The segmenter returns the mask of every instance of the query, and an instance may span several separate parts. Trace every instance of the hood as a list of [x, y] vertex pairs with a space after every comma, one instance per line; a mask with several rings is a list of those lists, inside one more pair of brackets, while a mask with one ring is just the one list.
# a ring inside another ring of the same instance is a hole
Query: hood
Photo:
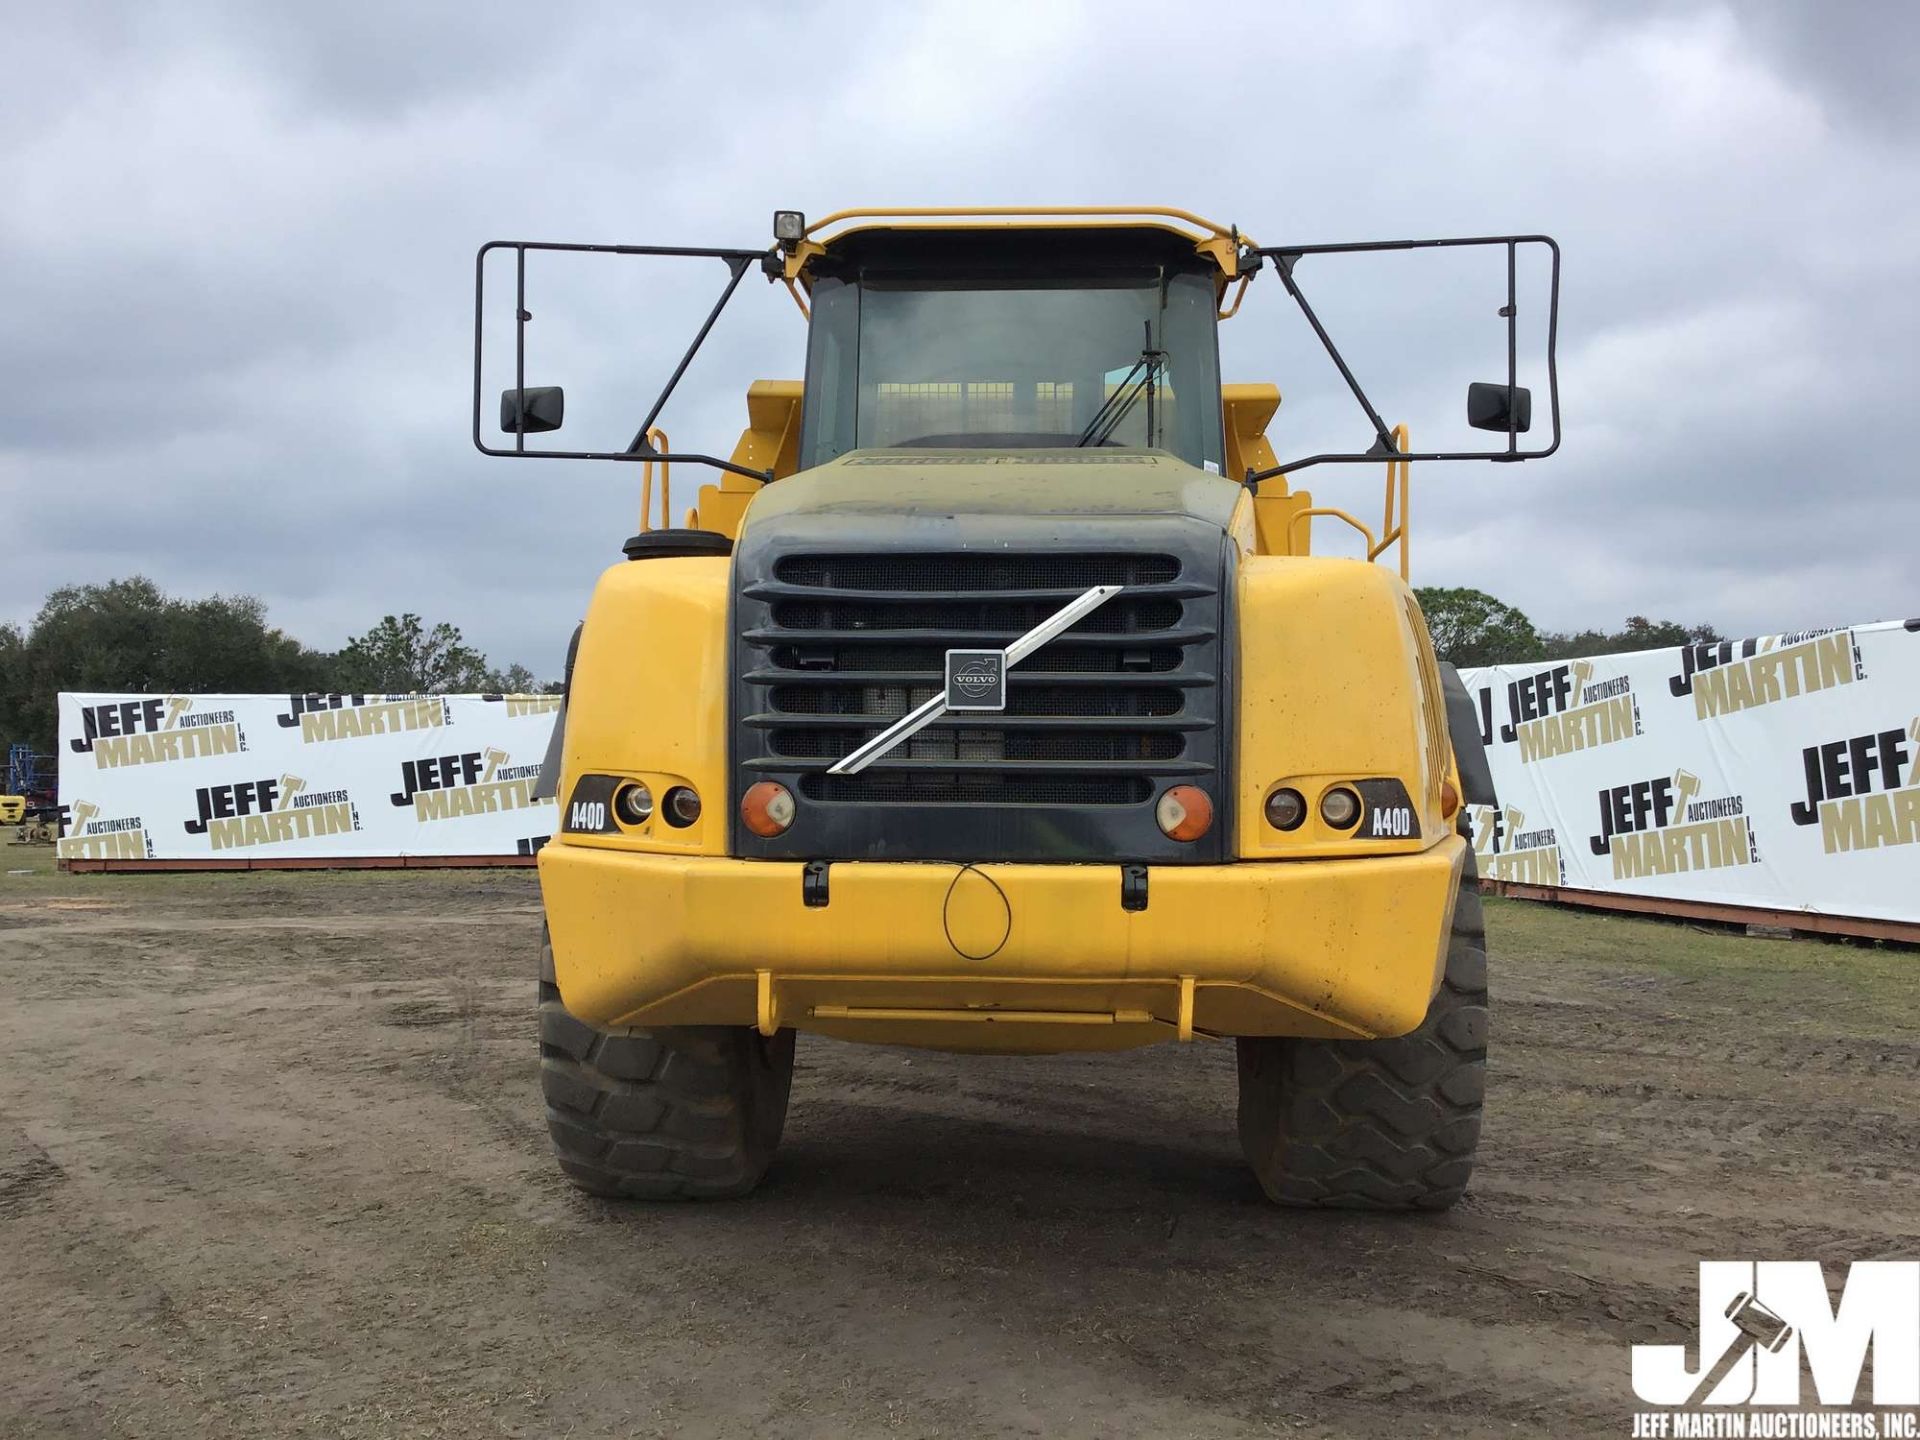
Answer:
[[1045, 543], [1052, 519], [1059, 539], [1070, 539], [1075, 521], [1125, 519], [1190, 520], [1224, 533], [1243, 487], [1160, 451], [1037, 449], [1003, 451], [900, 449], [854, 451], [829, 463], [769, 484], [755, 497], [745, 516], [742, 539], [748, 543], [755, 527], [773, 527], [797, 538], [822, 539], [885, 528], [896, 541], [932, 548], [988, 545], [1017, 533], [1023, 543]]

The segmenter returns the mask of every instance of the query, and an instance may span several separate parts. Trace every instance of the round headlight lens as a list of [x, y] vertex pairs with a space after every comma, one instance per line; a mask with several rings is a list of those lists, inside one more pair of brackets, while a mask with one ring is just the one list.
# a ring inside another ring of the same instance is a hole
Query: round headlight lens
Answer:
[[622, 823], [632, 826], [644, 825], [653, 814], [654, 802], [650, 791], [646, 785], [635, 782], [624, 786], [615, 792], [613, 806], [617, 819]]
[[1265, 813], [1269, 824], [1280, 831], [1292, 831], [1301, 825], [1307, 813], [1307, 806], [1303, 796], [1296, 790], [1284, 787], [1275, 790], [1268, 795], [1265, 802]]
[[1329, 827], [1340, 830], [1350, 829], [1359, 822], [1363, 803], [1352, 789], [1341, 787], [1328, 791], [1322, 798], [1320, 806], [1322, 818]]
[[699, 819], [701, 812], [701, 802], [695, 790], [685, 786], [676, 786], [667, 792], [665, 799], [665, 812], [668, 822], [678, 828], [689, 826]]

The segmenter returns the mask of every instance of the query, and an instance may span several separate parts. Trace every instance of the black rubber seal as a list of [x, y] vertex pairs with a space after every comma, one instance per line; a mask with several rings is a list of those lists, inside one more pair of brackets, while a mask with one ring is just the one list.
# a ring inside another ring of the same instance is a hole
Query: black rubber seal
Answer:
[[733, 553], [733, 540], [717, 532], [695, 529], [671, 528], [636, 534], [625, 541], [621, 549], [630, 561], [658, 558], [729, 556]]

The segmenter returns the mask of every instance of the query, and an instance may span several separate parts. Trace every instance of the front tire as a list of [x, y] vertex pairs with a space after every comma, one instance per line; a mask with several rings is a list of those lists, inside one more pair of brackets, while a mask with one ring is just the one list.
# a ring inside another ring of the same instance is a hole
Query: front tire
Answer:
[[1239, 1094], [1238, 1126], [1243, 1151], [1270, 1199], [1288, 1206], [1389, 1210], [1442, 1210], [1452, 1207], [1466, 1189], [1474, 1164], [1481, 1124], [1488, 1026], [1488, 1002], [1484, 922], [1473, 853], [1468, 850], [1455, 908], [1443, 981], [1421, 1026], [1406, 1036], [1372, 1041], [1333, 1041], [1245, 1036], [1238, 1040]]
[[550, 942], [543, 942], [539, 1003], [541, 1079], [549, 1131], [560, 1168], [578, 1188], [600, 1197], [655, 1200], [744, 1196], [756, 1186], [772, 1161], [784, 1125], [794, 1060], [794, 1031], [785, 1028], [769, 1039], [750, 1027], [699, 1026], [601, 1030], [567, 1012], [555, 982]]

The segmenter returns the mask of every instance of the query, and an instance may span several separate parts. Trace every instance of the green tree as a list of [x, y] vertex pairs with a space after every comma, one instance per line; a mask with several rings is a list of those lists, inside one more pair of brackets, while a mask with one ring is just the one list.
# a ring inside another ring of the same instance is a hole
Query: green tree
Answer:
[[1422, 587], [1415, 591], [1439, 657], [1464, 667], [1525, 661], [1544, 657], [1543, 641], [1529, 618], [1521, 611], [1480, 590], [1468, 588]]
[[388, 615], [363, 635], [352, 637], [338, 655], [338, 688], [379, 693], [497, 692], [501, 678], [492, 671], [484, 654], [463, 642], [461, 629], [445, 621], [428, 628], [420, 616], [410, 612], [398, 616]]
[[1622, 630], [1611, 632], [1592, 629], [1570, 633], [1550, 632], [1544, 636], [1544, 658], [1557, 659], [1648, 650], [1717, 642], [1723, 638], [1712, 625], [1704, 624], [1687, 625], [1672, 621], [1655, 621], [1643, 616], [1628, 617]]
[[167, 597], [151, 580], [138, 576], [106, 583], [63, 587], [51, 592], [27, 630], [0, 626], [0, 740], [22, 740], [49, 751], [55, 743], [57, 696], [60, 691], [93, 691], [209, 693], [292, 692], [330, 688], [333, 657], [307, 648], [266, 622], [263, 604], [253, 597], [216, 595], [190, 602]]
[[522, 694], [540, 693], [542, 688], [529, 668], [521, 664], [516, 663], [491, 676], [492, 683], [489, 687], [489, 693]]

